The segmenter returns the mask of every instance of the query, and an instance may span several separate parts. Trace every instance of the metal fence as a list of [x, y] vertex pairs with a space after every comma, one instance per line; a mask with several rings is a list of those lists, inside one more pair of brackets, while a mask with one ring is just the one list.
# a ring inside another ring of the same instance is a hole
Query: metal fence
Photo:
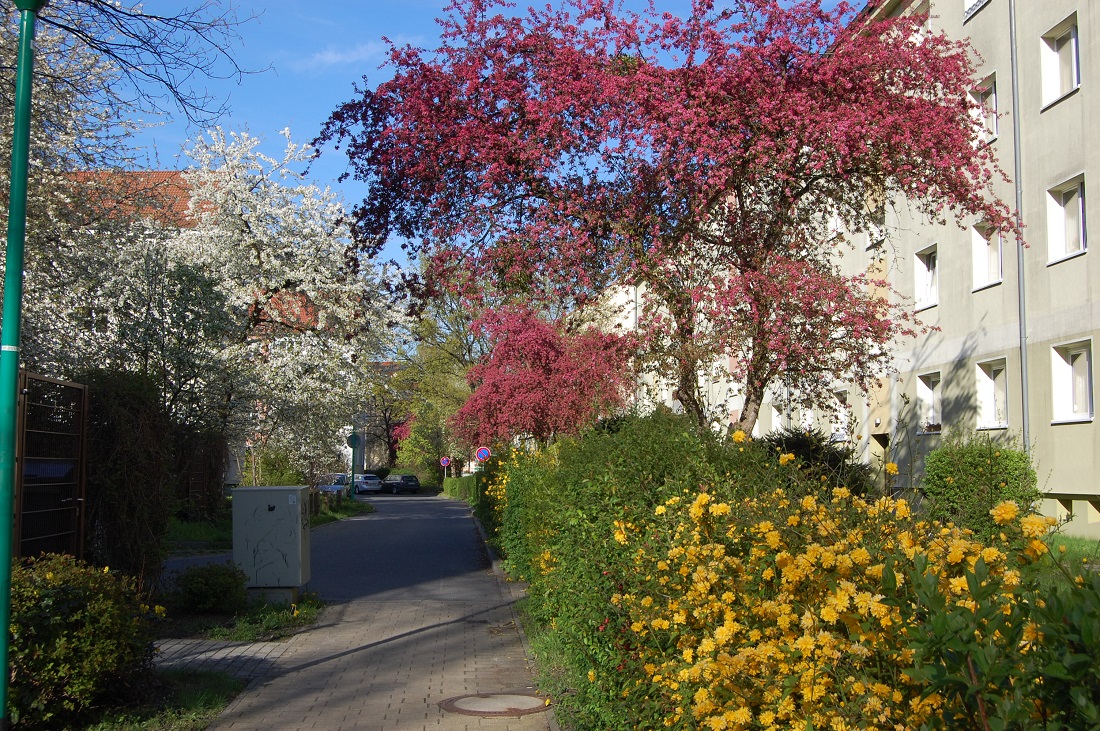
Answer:
[[83, 512], [86, 479], [85, 462], [88, 397], [87, 386], [20, 372], [19, 423], [17, 453], [14, 553], [20, 556], [36, 556], [42, 552], [65, 553], [81, 558], [83, 550]]

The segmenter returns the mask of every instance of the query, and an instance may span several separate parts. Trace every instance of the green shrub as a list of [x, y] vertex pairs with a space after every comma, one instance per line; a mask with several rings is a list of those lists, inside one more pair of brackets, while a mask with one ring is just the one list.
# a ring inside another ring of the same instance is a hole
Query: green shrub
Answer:
[[643, 417], [631, 416], [536, 451], [514, 451], [503, 466], [504, 490], [500, 540], [510, 574], [529, 581], [527, 610], [544, 627], [538, 641], [542, 646], [565, 649], [551, 667], [542, 668], [544, 689], [560, 699], [559, 710], [574, 728], [608, 729], [660, 727], [646, 725], [638, 703], [622, 701], [623, 686], [589, 681], [590, 669], [599, 678], [623, 677], [621, 637], [608, 599], [622, 590], [623, 577], [629, 574], [620, 545], [608, 539], [621, 525], [643, 524], [656, 506], [674, 494], [705, 489], [725, 481], [731, 472], [746, 475], [745, 490], [766, 489], [781, 479], [774, 454], [748, 441], [736, 443], [694, 426], [689, 419], [663, 411]]
[[928, 726], [933, 729], [1020, 729], [1039, 728], [1051, 730], [1100, 729], [1100, 575], [1093, 573], [1045, 590], [1034, 583], [1016, 590], [1026, 601], [996, 603], [997, 587], [983, 561], [967, 577], [975, 609], [945, 600], [934, 577], [918, 570], [908, 576], [923, 611], [922, 621], [908, 634], [916, 663], [909, 676], [926, 684], [926, 696], [934, 692], [945, 699], [941, 712]]
[[479, 491], [479, 480], [483, 491], [486, 477], [484, 473], [480, 472], [460, 477], [449, 477], [444, 479], [443, 486], [443, 491], [446, 496], [467, 501], [472, 504], [476, 502]]
[[37, 559], [14, 563], [11, 590], [10, 656], [11, 674], [8, 714], [19, 727], [50, 727], [68, 724], [106, 696], [117, 697], [128, 687], [135, 685], [153, 658], [152, 627], [156, 612], [145, 605], [133, 579], [120, 573], [94, 567], [68, 556], [47, 554]]
[[983, 543], [962, 527], [947, 528], [916, 517], [907, 502], [879, 496], [862, 499], [772, 443], [722, 440], [666, 413], [569, 438], [543, 450], [513, 451], [490, 484], [504, 509], [500, 535], [509, 570], [529, 583], [524, 614], [538, 627], [531, 632], [543, 690], [556, 698], [562, 723], [574, 729], [663, 728], [679, 729], [760, 728], [1097, 729], [1100, 693], [1100, 579], [1074, 577], [1054, 594], [1037, 589], [1024, 568], [1048, 561], [1045, 537], [1054, 522], [1006, 502], [995, 510], [997, 533]]
[[152, 379], [139, 373], [95, 370], [80, 375], [77, 379], [89, 385], [87, 492], [87, 551], [93, 563], [107, 565], [139, 578], [142, 582], [159, 577], [166, 553], [164, 538], [175, 507], [174, 492], [177, 482], [173, 449], [176, 438], [175, 427], [162, 402], [159, 389]]
[[1027, 454], [1014, 443], [998, 444], [987, 433], [965, 436], [948, 435], [941, 446], [929, 453], [925, 461], [925, 474], [923, 485], [929, 518], [950, 522], [972, 530], [981, 537], [988, 537], [997, 530], [990, 513], [990, 509], [1002, 501], [1013, 500], [1021, 508], [1026, 510], [1043, 497], [1037, 488], [1036, 473]]
[[176, 586], [182, 608], [189, 612], [199, 614], [231, 614], [244, 610], [247, 606], [246, 582], [248, 577], [238, 566], [228, 563], [223, 563], [188, 567], [177, 575]]
[[771, 432], [759, 441], [776, 451], [793, 454], [801, 470], [813, 479], [806, 484], [815, 485], [823, 481], [830, 487], [847, 487], [854, 495], [865, 495], [871, 490], [873, 483], [870, 466], [858, 460], [852, 447], [846, 443], [831, 441], [828, 434], [816, 429], [808, 430], [788, 428]]

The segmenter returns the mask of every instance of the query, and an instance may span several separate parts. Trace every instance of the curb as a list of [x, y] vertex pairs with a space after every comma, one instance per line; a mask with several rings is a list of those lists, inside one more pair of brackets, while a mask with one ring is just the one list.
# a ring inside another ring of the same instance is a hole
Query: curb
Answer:
[[[490, 560], [491, 569], [503, 594], [513, 599], [509, 604], [509, 609], [525, 654], [529, 662], [534, 663], [535, 659], [521, 621], [515, 609], [515, 601], [525, 596], [526, 590], [525, 586], [508, 580], [507, 573], [503, 568], [501, 557], [489, 542], [487, 533], [471, 508], [470, 514], [480, 537], [484, 548]], [[548, 724], [553, 731], [561, 731], [560, 727], [557, 722], [555, 710], [552, 705], [546, 716]], [[447, 498], [465, 503], [469, 508], [469, 504], [456, 498]]]

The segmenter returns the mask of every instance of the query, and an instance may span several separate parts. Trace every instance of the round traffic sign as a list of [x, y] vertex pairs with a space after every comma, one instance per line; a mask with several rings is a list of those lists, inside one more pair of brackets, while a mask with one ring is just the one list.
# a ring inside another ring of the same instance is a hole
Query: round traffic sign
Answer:
[[359, 448], [360, 442], [360, 438], [359, 434], [352, 432], [347, 438], [347, 444], [350, 448], [355, 449]]
[[442, 467], [446, 467], [451, 464], [451, 460], [448, 456], [444, 456], [440, 458], [439, 462]]
[[491, 457], [491, 452], [489, 448], [485, 447], [480, 447], [476, 452], [476, 457], [479, 461], [483, 462], [487, 460]]

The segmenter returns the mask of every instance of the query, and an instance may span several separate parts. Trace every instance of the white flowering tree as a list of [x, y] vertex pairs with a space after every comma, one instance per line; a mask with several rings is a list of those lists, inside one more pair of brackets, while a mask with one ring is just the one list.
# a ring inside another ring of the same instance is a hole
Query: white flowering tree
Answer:
[[235, 339], [225, 357], [239, 369], [251, 372], [251, 390], [229, 397], [247, 402], [238, 437], [285, 451], [306, 474], [331, 469], [338, 456], [340, 431], [358, 411], [371, 371], [363, 365], [376, 357], [382, 341], [384, 311], [375, 296], [381, 289], [377, 274], [350, 249], [343, 206], [333, 191], [306, 182], [300, 170], [311, 158], [312, 148], [292, 142], [289, 131], [284, 129], [285, 149], [278, 159], [261, 152], [261, 140], [246, 133], [227, 133], [217, 128], [194, 142], [188, 153], [195, 163], [185, 176], [190, 187], [192, 223], [169, 245], [173, 257], [206, 273], [234, 322]]

